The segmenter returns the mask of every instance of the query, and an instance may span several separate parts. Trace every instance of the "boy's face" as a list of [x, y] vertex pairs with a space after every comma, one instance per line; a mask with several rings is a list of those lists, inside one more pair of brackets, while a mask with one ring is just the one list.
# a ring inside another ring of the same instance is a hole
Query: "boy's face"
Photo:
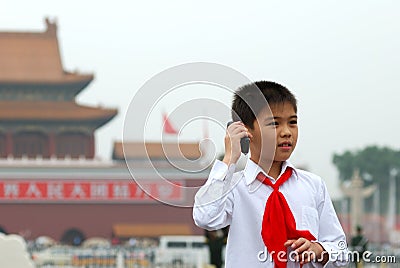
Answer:
[[251, 159], [257, 163], [260, 161], [284, 161], [289, 158], [296, 146], [298, 136], [297, 115], [293, 107], [288, 101], [284, 103], [272, 104], [269, 109], [265, 109], [261, 111], [254, 122], [254, 129], [248, 128], [253, 137], [250, 144], [251, 152]]

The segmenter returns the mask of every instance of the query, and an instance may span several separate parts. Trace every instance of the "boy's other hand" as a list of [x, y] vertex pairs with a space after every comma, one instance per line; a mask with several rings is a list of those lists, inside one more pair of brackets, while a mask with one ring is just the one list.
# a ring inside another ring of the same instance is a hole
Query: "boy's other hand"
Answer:
[[285, 248], [286, 247], [291, 247], [298, 254], [296, 255], [295, 260], [300, 262], [301, 265], [312, 261], [316, 261], [320, 263], [324, 264], [328, 261], [329, 257], [328, 254], [320, 244], [316, 242], [312, 242], [304, 238], [300, 238], [296, 240], [289, 240], [284, 243]]
[[252, 136], [248, 131], [248, 130], [242, 122], [238, 121], [237, 121], [228, 126], [224, 140], [225, 146], [225, 153], [223, 161], [225, 163], [229, 166], [229, 165], [237, 162], [240, 157], [241, 153], [241, 150], [240, 139], [247, 136], [247, 137], [252, 138]]

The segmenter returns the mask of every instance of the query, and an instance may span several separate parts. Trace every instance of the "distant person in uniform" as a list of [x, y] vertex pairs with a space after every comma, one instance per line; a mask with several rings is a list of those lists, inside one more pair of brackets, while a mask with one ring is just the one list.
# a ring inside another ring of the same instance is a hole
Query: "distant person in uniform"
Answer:
[[356, 235], [352, 237], [351, 241], [351, 245], [354, 251], [358, 252], [358, 259], [354, 260], [355, 266], [355, 267], [360, 268], [363, 266], [363, 255], [366, 250], [367, 252], [368, 240], [363, 234], [363, 230], [362, 227], [358, 225], [356, 228]]
[[221, 268], [222, 266], [222, 249], [226, 242], [226, 238], [223, 230], [207, 231], [206, 229], [205, 235], [207, 239], [207, 243], [209, 248], [210, 256], [210, 264], [214, 265], [217, 268]]

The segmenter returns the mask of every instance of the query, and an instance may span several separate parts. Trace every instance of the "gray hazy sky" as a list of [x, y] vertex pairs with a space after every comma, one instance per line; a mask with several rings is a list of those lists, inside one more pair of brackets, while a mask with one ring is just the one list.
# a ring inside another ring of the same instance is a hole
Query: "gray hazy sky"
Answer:
[[[333, 153], [340, 153], [348, 149], [358, 149], [374, 144], [398, 149], [400, 145], [398, 107], [399, 92], [400, 42], [400, 2], [384, 0], [376, 1], [247, 1], [240, 4], [234, 1], [113, 1], [41, 0], [31, 1], [15, 0], [4, 2], [0, 10], [0, 31], [44, 31], [44, 17], [56, 18], [58, 22], [58, 34], [63, 63], [66, 70], [94, 73], [96, 78], [78, 97], [79, 103], [119, 108], [119, 115], [111, 122], [97, 131], [97, 154], [103, 158], [110, 158], [113, 141], [122, 139], [123, 122], [129, 104], [135, 93], [148, 79], [167, 68], [184, 63], [201, 61], [219, 63], [233, 68], [254, 80], [266, 79], [282, 83], [295, 93], [299, 102], [300, 141], [292, 159], [294, 163], [304, 165], [325, 179], [333, 197], [338, 196], [337, 183], [337, 172], [331, 162]], [[172, 112], [180, 102], [205, 96], [230, 105], [231, 95], [220, 89], [199, 90], [189, 87], [176, 92], [176, 96], [160, 100], [150, 117], [149, 127], [159, 136], [161, 121], [161, 111]], [[182, 133], [182, 139], [201, 139], [201, 124], [191, 124]], [[222, 151], [223, 130], [209, 123], [210, 134]]]

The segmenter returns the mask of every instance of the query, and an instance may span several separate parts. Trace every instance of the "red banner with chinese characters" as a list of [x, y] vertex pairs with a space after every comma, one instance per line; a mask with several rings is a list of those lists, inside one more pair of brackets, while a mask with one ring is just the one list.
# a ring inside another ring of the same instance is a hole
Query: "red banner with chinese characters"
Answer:
[[0, 180], [0, 202], [24, 201], [45, 202], [117, 202], [154, 201], [154, 199], [159, 199], [165, 201], [178, 201], [183, 199], [183, 195], [181, 186], [184, 184], [180, 181], [151, 181], [145, 182], [141, 181], [140, 187], [135, 182], [126, 180], [51, 180]]

